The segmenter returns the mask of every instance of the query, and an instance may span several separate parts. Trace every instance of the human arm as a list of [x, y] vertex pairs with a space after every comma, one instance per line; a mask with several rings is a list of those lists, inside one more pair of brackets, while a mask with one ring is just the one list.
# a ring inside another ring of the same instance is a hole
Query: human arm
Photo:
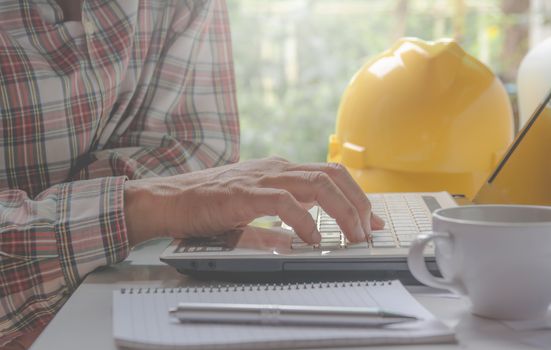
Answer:
[[23, 335], [40, 326], [44, 326], [84, 277], [88, 273], [100, 266], [111, 264], [122, 260], [128, 255], [128, 246], [123, 207], [125, 177], [116, 177], [67, 183], [54, 186], [42, 192], [34, 198], [29, 198], [23, 190], [0, 190], [0, 297], [1, 301], [0, 314], [0, 347], [9, 341]]

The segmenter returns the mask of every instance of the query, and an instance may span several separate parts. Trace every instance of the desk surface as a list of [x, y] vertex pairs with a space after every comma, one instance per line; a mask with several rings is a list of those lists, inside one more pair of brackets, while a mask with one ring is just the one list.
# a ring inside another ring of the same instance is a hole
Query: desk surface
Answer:
[[[133, 250], [128, 259], [117, 265], [96, 271], [87, 277], [32, 346], [30, 350], [62, 350], [66, 349], [93, 350], [117, 350], [112, 337], [112, 291], [122, 287], [135, 286], [164, 287], [173, 287], [206, 284], [180, 274], [171, 268], [158, 261], [158, 257], [169, 242], [168, 240], [156, 240], [147, 242]], [[401, 349], [517, 349], [551, 348], [551, 329], [537, 330], [515, 330], [506, 324], [476, 317], [469, 313], [467, 301], [428, 287], [418, 286], [407, 287], [419, 301], [439, 318], [455, 330], [459, 344], [407, 346], [385, 346], [384, 350]]]

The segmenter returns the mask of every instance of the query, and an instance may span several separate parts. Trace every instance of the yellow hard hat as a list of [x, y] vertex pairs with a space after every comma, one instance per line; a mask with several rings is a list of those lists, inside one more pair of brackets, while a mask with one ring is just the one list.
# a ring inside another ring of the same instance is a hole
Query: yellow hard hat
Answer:
[[476, 193], [512, 140], [514, 131], [512, 112], [507, 94], [502, 84], [486, 66], [465, 52], [455, 41], [448, 39], [430, 42], [412, 38], [400, 39], [392, 48], [366, 63], [351, 80], [342, 97], [337, 117], [336, 134], [330, 135], [328, 161], [342, 163], [366, 192], [445, 191], [462, 194], [470, 198]]

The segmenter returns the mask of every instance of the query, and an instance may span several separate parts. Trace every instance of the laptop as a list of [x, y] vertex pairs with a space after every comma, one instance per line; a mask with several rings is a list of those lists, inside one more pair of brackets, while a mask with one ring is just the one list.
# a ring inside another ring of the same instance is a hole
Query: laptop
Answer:
[[[358, 244], [348, 242], [333, 219], [317, 206], [311, 209], [310, 213], [315, 219], [322, 238], [320, 244], [312, 246], [305, 243], [286, 225], [278, 221], [262, 225], [251, 224], [243, 228], [205, 239], [175, 239], [159, 258], [182, 273], [215, 278], [233, 278], [240, 275], [268, 277], [276, 274], [291, 275], [326, 276], [333, 279], [337, 276], [357, 276], [374, 279], [398, 278], [406, 283], [415, 282], [408, 269], [407, 256], [411, 242], [421, 232], [432, 231], [432, 212], [440, 208], [458, 206], [456, 200], [447, 192], [432, 193], [398, 193], [366, 194], [372, 203], [372, 210], [386, 221], [385, 229], [372, 232], [372, 240]], [[499, 163], [473, 199], [475, 204], [487, 204], [494, 203], [551, 205], [551, 128], [551, 90], [512, 143]], [[435, 261], [434, 247], [429, 245], [424, 254], [428, 269], [438, 275], [438, 268]]]

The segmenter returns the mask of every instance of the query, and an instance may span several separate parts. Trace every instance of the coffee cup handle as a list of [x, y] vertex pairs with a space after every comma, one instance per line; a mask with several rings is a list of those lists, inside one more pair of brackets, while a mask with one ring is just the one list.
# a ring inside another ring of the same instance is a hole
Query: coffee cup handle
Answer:
[[408, 265], [414, 277], [422, 283], [435, 288], [448, 289], [456, 291], [465, 289], [458, 283], [450, 281], [443, 278], [436, 277], [428, 271], [423, 255], [423, 251], [428, 243], [433, 240], [447, 240], [450, 244], [454, 244], [449, 234], [442, 232], [434, 232], [429, 234], [420, 234], [412, 243], [408, 256]]

